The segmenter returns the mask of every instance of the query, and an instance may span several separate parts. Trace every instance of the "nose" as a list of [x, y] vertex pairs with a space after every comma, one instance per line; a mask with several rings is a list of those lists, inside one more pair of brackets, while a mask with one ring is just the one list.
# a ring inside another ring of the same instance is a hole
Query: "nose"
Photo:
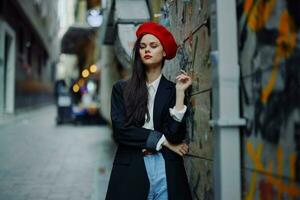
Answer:
[[149, 47], [147, 46], [145, 49], [145, 53], [149, 53], [150, 51]]

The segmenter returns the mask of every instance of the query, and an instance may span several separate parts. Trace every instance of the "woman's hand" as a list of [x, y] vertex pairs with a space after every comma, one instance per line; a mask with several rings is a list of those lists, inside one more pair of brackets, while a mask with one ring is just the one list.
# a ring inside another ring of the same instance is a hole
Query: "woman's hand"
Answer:
[[192, 80], [190, 76], [183, 70], [181, 70], [182, 74], [178, 75], [176, 78], [176, 98], [175, 109], [178, 111], [183, 109], [184, 108], [184, 104], [185, 90], [192, 84]]
[[182, 73], [176, 77], [176, 90], [178, 91], [182, 91], [184, 92], [192, 83], [192, 78], [183, 70], [181, 70]]
[[172, 151], [180, 155], [181, 156], [185, 155], [186, 153], [187, 155], [188, 149], [189, 148], [187, 144], [183, 142], [184, 143], [176, 144], [172, 144], [166, 140], [165, 140], [163, 144], [165, 146], [171, 150]]

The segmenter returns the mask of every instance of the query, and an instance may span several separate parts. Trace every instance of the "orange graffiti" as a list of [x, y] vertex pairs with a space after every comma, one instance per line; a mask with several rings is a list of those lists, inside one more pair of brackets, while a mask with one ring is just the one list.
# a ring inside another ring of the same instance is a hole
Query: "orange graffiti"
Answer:
[[278, 146], [277, 149], [277, 171], [279, 176], [282, 176], [283, 174], [283, 161], [282, 163], [283, 157], [283, 151], [281, 146]]
[[[261, 96], [261, 100], [264, 104], [265, 103], [267, 102], [270, 95], [272, 91], [276, 81], [278, 69], [280, 65], [280, 58], [279, 56], [275, 56], [275, 58], [273, 66], [271, 71], [271, 75], [269, 80], [267, 84], [263, 89]], [[278, 55], [277, 52], [276, 55]]]
[[[264, 167], [261, 161], [261, 156], [263, 149], [263, 145], [258, 143], [257, 150], [255, 150], [252, 144], [253, 143], [251, 143], [247, 141], [246, 144], [246, 148], [247, 152], [253, 163], [254, 167], [255, 168], [263, 173], [265, 173], [266, 181], [271, 184], [275, 187], [277, 192], [278, 192], [278, 198], [282, 198], [282, 193], [286, 193], [293, 197], [298, 196], [300, 196], [300, 189], [298, 185], [297, 187], [294, 183], [286, 184], [279, 178], [272, 176], [273, 170], [273, 164], [271, 161], [267, 162], [267, 168]], [[249, 190], [246, 195], [245, 199], [253, 199], [255, 193], [255, 189], [254, 189], [257, 177], [257, 173], [255, 172], [251, 175], [251, 180]], [[279, 176], [282, 176], [283, 172], [283, 151], [282, 147], [278, 147], [277, 152], [277, 163], [278, 167], [277, 169]], [[290, 167], [291, 171], [290, 172], [291, 176], [295, 181], [295, 167], [294, 167], [296, 157], [295, 153], [294, 153], [290, 155]]]
[[264, 169], [264, 167], [260, 161], [261, 156], [262, 154], [263, 146], [262, 144], [258, 144], [257, 151], [254, 150], [253, 145], [249, 142], [247, 142], [246, 145], [247, 151], [250, 157], [254, 162], [254, 164], [255, 168], [261, 171], [265, 170]]
[[244, 12], [247, 16], [248, 14], [248, 27], [254, 31], [256, 32], [257, 31], [264, 27], [266, 23], [270, 17], [272, 11], [275, 5], [276, 1], [277, 0], [267, 0], [269, 1], [261, 0], [257, 0], [253, 5], [253, 0], [246, 0], [244, 4]]
[[261, 95], [261, 102], [266, 103], [274, 87], [276, 81], [277, 75], [281, 60], [289, 58], [293, 52], [296, 46], [297, 35], [295, 23], [289, 14], [287, 10], [284, 10], [281, 15], [280, 20], [278, 32], [279, 32], [278, 37], [276, 41], [277, 44], [275, 54], [274, 63], [272, 69], [270, 78], [267, 84], [264, 88]]
[[293, 153], [290, 157], [290, 167], [291, 177], [294, 182], [296, 180], [296, 176], [295, 171], [296, 173], [295, 167], [297, 158], [296, 153]]
[[[283, 174], [283, 151], [281, 146], [278, 146], [277, 151], [277, 172], [280, 178]], [[280, 191], [278, 191], [278, 199], [281, 199], [282, 195], [282, 192]], [[273, 171], [268, 171], [271, 172]]]
[[279, 32], [278, 37], [276, 43], [277, 41], [278, 52], [280, 57], [289, 58], [293, 52], [296, 46], [297, 36], [296, 27], [295, 23], [293, 19], [290, 15], [287, 10], [284, 10], [281, 15], [280, 20], [278, 32]]
[[243, 9], [244, 13], [248, 14], [250, 10], [253, 3], [253, 0], [245, 0], [244, 2]]

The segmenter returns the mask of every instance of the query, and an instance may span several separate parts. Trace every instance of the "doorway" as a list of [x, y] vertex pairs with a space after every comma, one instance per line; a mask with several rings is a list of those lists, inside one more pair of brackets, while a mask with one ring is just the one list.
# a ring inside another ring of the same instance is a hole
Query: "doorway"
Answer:
[[10, 114], [14, 113], [15, 91], [15, 65], [16, 61], [15, 40], [15, 33], [13, 29], [4, 21], [0, 19], [0, 113], [8, 113]]

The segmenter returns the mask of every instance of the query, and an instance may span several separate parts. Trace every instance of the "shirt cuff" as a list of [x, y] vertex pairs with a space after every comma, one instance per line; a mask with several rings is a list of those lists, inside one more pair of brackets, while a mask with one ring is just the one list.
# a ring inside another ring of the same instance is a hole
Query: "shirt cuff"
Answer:
[[152, 130], [149, 135], [146, 142], [146, 149], [152, 150], [155, 151], [157, 146], [157, 144], [161, 138], [162, 137], [162, 133], [158, 132], [159, 131]]
[[177, 111], [175, 108], [175, 105], [173, 108], [169, 108], [170, 115], [171, 115], [173, 119], [179, 122], [181, 122], [184, 115], [187, 109], [187, 107], [185, 104], [184, 107], [182, 110]]
[[166, 140], [166, 139], [164, 135], [163, 134], [160, 140], [159, 140], [157, 144], [156, 149], [158, 152], [162, 147], [163, 142]]

